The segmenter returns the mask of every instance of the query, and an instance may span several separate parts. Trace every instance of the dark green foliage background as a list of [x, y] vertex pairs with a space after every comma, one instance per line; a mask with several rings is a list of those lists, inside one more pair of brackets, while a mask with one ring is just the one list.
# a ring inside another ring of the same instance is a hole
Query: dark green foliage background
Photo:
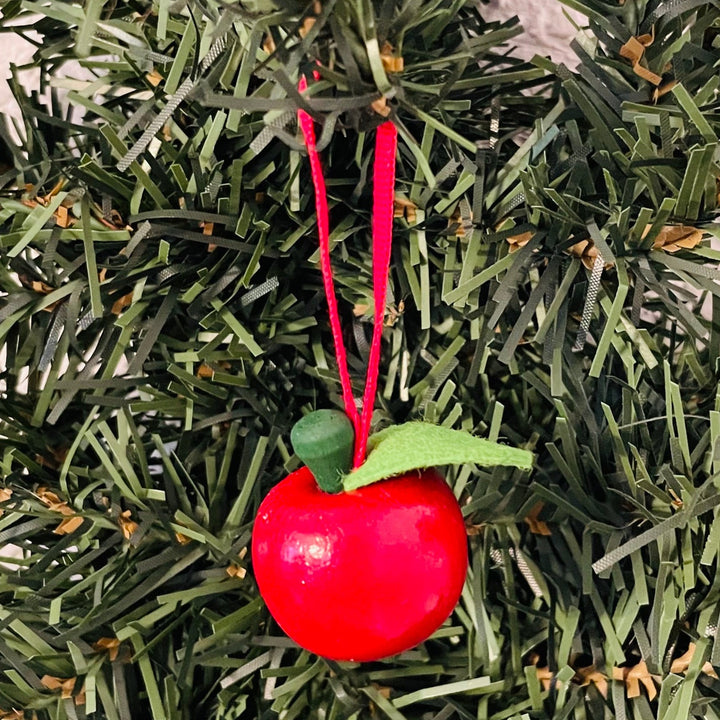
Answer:
[[[720, 665], [718, 623], [720, 460], [718, 252], [710, 242], [718, 234], [720, 6], [715, 2], [566, 0], [589, 17], [575, 72], [540, 58], [524, 64], [509, 53], [517, 22], [484, 23], [481, 9], [460, 0], [326, 2], [307, 36], [297, 32], [312, 9], [301, 4], [88, 0], [84, 4], [0, 2], [4, 34], [38, 32], [39, 93], [16, 92], [24, 114], [21, 148], [2, 130], [8, 162], [0, 172], [1, 339], [5, 349], [0, 410], [3, 485], [13, 491], [0, 518], [0, 543], [21, 546], [24, 557], [0, 568], [0, 711], [24, 710], [26, 718], [387, 718], [718, 718], [720, 682], [702, 668]], [[335, 269], [358, 395], [362, 386], [370, 317], [352, 314], [371, 296], [369, 213], [373, 129], [381, 119], [368, 108], [384, 92], [400, 132], [397, 193], [418, 205], [416, 221], [397, 220], [391, 283], [393, 324], [387, 329], [375, 426], [421, 418], [534, 450], [534, 472], [468, 467], [447, 470], [472, 529], [470, 576], [458, 610], [431, 640], [395, 659], [368, 665], [338, 664], [309, 656], [286, 639], [261, 605], [246, 556], [254, 512], [268, 488], [297, 466], [288, 442], [289, 427], [306, 410], [340, 404], [316, 255], [314, 201], [293, 118], [299, 101], [319, 120], [332, 208]], [[628, 697], [625, 683], [608, 679], [607, 697], [575, 671], [592, 665], [604, 675], [645, 660], [659, 694]], [[643, 63], [663, 78], [660, 98], [618, 53], [630, 36], [653, 32]], [[116, 166], [180, 88], [190, 91], [129, 171]], [[675, 255], [651, 246], [665, 224], [700, 226], [704, 243]], [[589, 272], [568, 248], [589, 237], [607, 265], [595, 296]], [[43, 503], [38, 488], [49, 488], [84, 520], [69, 536], [52, 533], [63, 517]], [[32, 205], [65, 179], [59, 196], [78, 221], [68, 229], [54, 225], [53, 206]], [[387, 39], [405, 59], [404, 72], [386, 76], [378, 54]], [[73, 679], [80, 704], [41, 684], [44, 675]], [[321, 77], [305, 101], [295, 91], [298, 73], [313, 70], [318, 59]], [[523, 521], [539, 504], [551, 535], [534, 535]], [[92, 646], [102, 637], [123, 641], [116, 660]], [[686, 674], [670, 670], [692, 642], [696, 649]], [[512, 254], [507, 238], [530, 232], [530, 243]], [[128, 541], [120, 531], [122, 512], [139, 525]], [[582, 314], [591, 320], [586, 344], [576, 346]], [[534, 662], [549, 669], [550, 687], [541, 686]], [[244, 579], [227, 576], [232, 562], [248, 568]]]

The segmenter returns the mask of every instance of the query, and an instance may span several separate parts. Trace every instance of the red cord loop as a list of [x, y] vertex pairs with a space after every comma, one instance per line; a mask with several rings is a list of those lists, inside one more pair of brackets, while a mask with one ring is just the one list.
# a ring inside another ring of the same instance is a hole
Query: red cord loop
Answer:
[[[374, 325], [361, 412], [357, 410], [347, 363], [347, 354], [342, 335], [342, 329], [335, 292], [330, 257], [329, 226], [329, 212], [325, 182], [317, 147], [313, 120], [307, 112], [299, 109], [298, 118], [308, 152], [315, 195], [320, 253], [320, 263], [339, 373], [345, 410], [355, 429], [354, 467], [359, 467], [365, 458], [378, 380], [381, 346], [392, 243], [392, 229], [394, 214], [394, 193], [397, 139], [397, 129], [392, 122], [385, 122], [377, 129], [374, 172], [372, 237], [373, 269]], [[301, 92], [307, 89], [306, 79], [302, 77], [298, 85]]]

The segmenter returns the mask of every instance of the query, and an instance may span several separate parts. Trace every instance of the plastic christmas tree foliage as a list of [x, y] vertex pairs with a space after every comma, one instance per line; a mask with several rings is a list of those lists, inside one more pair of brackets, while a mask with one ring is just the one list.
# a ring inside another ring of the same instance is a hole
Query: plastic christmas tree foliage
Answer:
[[[0, 680], [0, 719], [439, 720], [719, 718], [720, 392], [719, 194], [720, 6], [709, 0], [565, 0], [586, 18], [573, 44], [578, 68], [513, 57], [517, 21], [484, 22], [483, 5], [457, 0], [341, 0], [316, 2], [0, 1], [0, 31], [35, 42], [39, 82], [28, 92], [11, 79], [23, 120], [0, 123]], [[318, 408], [350, 416], [356, 448], [341, 461], [308, 459], [291, 428]], [[377, 210], [376, 144], [390, 123], [395, 139], [392, 183]], [[327, 239], [337, 317], [321, 270], [319, 176], [327, 203]], [[297, 480], [296, 495], [266, 514], [285, 478]], [[323, 593], [311, 617], [302, 581]], [[372, 652], [343, 651], [352, 631]], [[330, 474], [332, 492], [318, 489], [314, 475]], [[282, 517], [263, 540], [264, 515]], [[393, 238], [378, 243], [378, 216]], [[335, 555], [327, 538], [350, 538]]]

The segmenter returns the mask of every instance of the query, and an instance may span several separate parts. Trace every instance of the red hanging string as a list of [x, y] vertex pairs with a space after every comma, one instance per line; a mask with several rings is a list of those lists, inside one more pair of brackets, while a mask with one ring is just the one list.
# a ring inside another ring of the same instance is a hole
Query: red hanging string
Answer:
[[[309, 114], [303, 110], [298, 110], [298, 118], [309, 156], [312, 180], [315, 190], [315, 197], [320, 254], [320, 261], [325, 293], [328, 303], [329, 317], [341, 383], [343, 401], [346, 413], [351, 420], [355, 429], [357, 448], [357, 439], [360, 420], [354, 400], [347, 362], [347, 355], [342, 335], [342, 329], [339, 314], [330, 259], [329, 232], [329, 213], [324, 175], [316, 144], [316, 139], [313, 120]], [[302, 93], [307, 87], [306, 77], [301, 77], [298, 88]]]
[[[316, 203], [321, 269], [339, 372], [345, 409], [355, 428], [354, 468], [360, 467], [365, 458], [378, 380], [381, 344], [392, 243], [392, 229], [394, 214], [395, 160], [397, 144], [397, 130], [393, 122], [385, 122], [377, 129], [374, 172], [373, 215], [373, 274], [374, 324], [361, 415], [357, 411], [347, 364], [347, 354], [343, 340], [330, 259], [329, 234], [329, 213], [325, 182], [316, 143], [314, 124], [308, 113], [299, 109], [298, 118], [309, 156]], [[304, 77], [299, 81], [299, 91], [306, 91], [307, 83]]]
[[385, 122], [377, 129], [374, 170], [372, 239], [373, 269], [374, 323], [366, 380], [359, 434], [355, 447], [354, 467], [361, 465], [365, 457], [378, 381], [382, 332], [384, 321], [389, 270], [392, 246], [392, 233], [394, 214], [394, 195], [397, 137], [397, 127], [391, 122]]

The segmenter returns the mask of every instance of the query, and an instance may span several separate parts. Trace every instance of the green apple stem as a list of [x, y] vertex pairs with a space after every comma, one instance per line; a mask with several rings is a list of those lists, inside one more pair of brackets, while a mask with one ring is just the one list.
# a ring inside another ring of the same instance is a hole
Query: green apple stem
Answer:
[[291, 441], [295, 452], [311, 471], [321, 489], [329, 493], [337, 493], [343, 490], [342, 479], [351, 469], [354, 440], [354, 431], [351, 421], [344, 412], [337, 410], [317, 410], [306, 415], [295, 424], [291, 432]]

